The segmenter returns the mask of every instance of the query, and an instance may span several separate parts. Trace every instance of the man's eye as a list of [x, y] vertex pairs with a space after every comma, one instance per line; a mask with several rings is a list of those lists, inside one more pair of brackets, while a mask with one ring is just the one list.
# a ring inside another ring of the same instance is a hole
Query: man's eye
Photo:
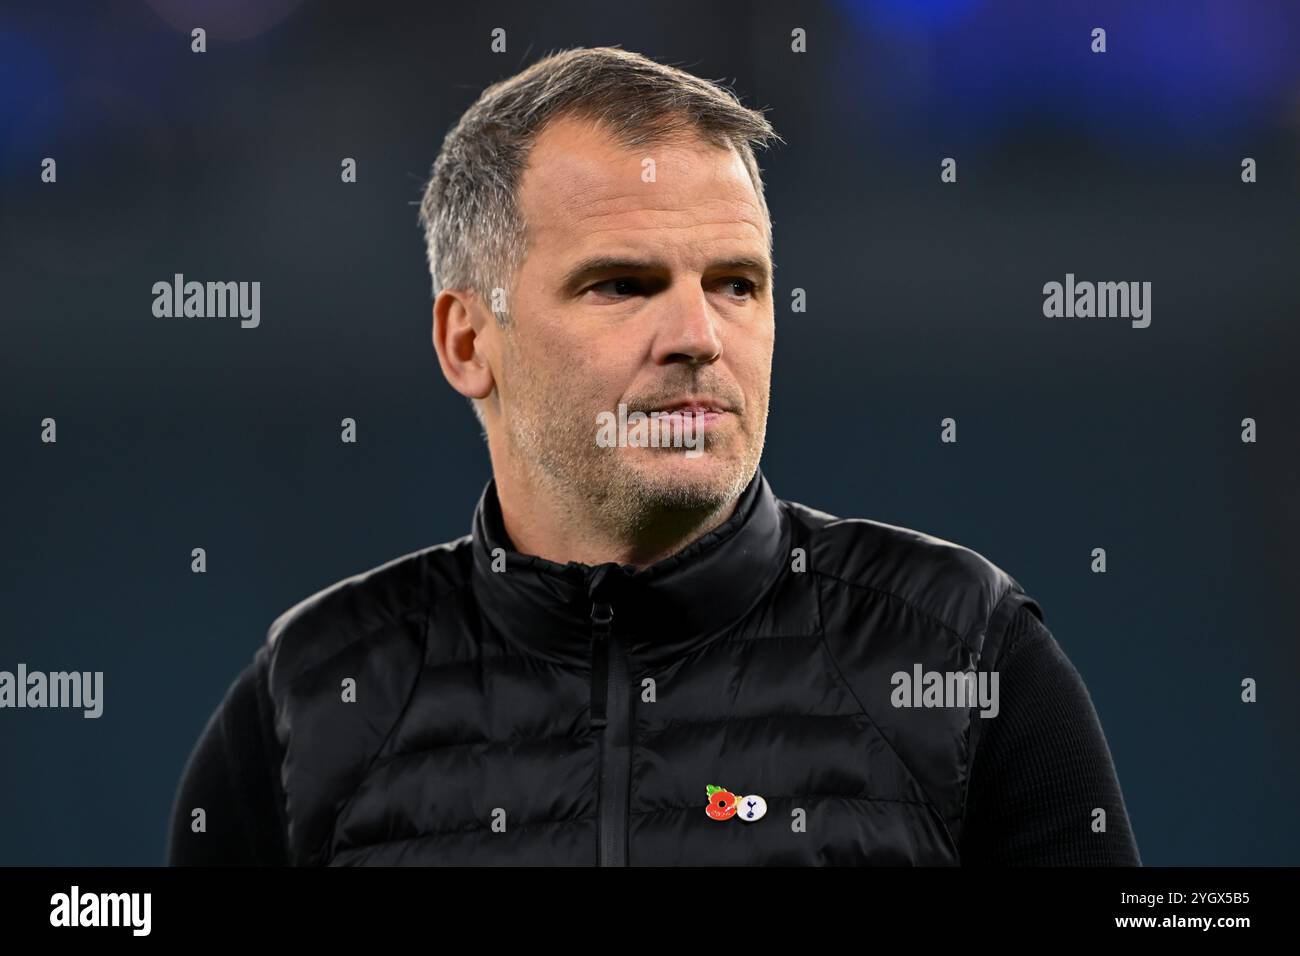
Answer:
[[589, 291], [596, 291], [603, 295], [612, 296], [620, 296], [636, 294], [641, 288], [635, 279], [627, 278], [617, 278], [594, 284], [589, 287]]
[[756, 291], [757, 287], [755, 282], [749, 279], [741, 277], [733, 277], [724, 280], [723, 287], [729, 289], [736, 297], [748, 297], [753, 295]]
[[[615, 298], [636, 295], [643, 295], [647, 293], [647, 289], [643, 282], [635, 278], [623, 277], [603, 281], [589, 286], [587, 291], [592, 291], [602, 296]], [[735, 298], [751, 298], [758, 290], [755, 281], [742, 277], [731, 277], [721, 281], [720, 287]]]

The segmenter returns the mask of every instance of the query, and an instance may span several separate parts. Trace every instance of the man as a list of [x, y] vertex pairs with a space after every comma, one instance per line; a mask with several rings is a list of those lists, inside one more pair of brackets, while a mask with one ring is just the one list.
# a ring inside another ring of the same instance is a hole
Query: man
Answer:
[[446, 380], [472, 402], [486, 433], [493, 473], [466, 537], [401, 557], [321, 591], [282, 615], [207, 727], [186, 770], [173, 811], [170, 857], [174, 863], [409, 864], [1133, 864], [1139, 861], [1107, 746], [1084, 685], [1041, 621], [1041, 609], [1010, 576], [971, 550], [915, 531], [867, 520], [843, 520], [775, 497], [760, 471], [774, 338], [771, 225], [753, 149], [777, 138], [767, 120], [720, 87], [616, 48], [561, 52], [486, 90], [445, 139], [421, 207], [435, 292], [433, 342]]

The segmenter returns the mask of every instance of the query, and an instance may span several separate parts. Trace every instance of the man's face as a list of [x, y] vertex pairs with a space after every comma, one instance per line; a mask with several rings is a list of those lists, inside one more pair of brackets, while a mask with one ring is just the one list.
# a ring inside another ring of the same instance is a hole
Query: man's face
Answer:
[[[636, 522], [635, 510], [719, 508], [739, 494], [759, 463], [767, 420], [774, 326], [768, 235], [760, 201], [739, 154], [697, 140], [627, 151], [602, 130], [584, 121], [565, 118], [548, 124], [535, 142], [517, 196], [530, 241], [507, 308], [512, 326], [485, 342], [496, 384], [495, 424], [527, 475], [576, 495], [621, 523]], [[598, 440], [598, 415], [616, 415], [621, 402], [631, 412], [703, 411], [703, 455], [681, 447], [663, 447], [674, 421], [660, 421], [661, 447], [604, 447]]]

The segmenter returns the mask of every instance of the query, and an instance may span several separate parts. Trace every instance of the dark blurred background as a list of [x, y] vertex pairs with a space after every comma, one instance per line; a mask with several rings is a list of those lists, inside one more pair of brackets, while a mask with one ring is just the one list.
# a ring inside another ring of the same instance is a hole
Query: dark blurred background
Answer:
[[[832, 512], [906, 525], [972, 547], [1015, 576], [1045, 609], [1047, 623], [1087, 681], [1108, 737], [1145, 864], [1300, 864], [1297, 591], [1300, 248], [1300, 5], [1290, 2], [1056, 3], [1003, 0], [861, 0], [821, 3], [483, 3], [434, 5], [153, 0], [135, 3], [32, 3], [0, 7], [0, 538], [0, 669], [104, 671], [104, 716], [92, 721], [71, 710], [0, 710], [0, 864], [161, 864], [174, 785], [202, 726], [277, 614], [317, 590], [388, 559], [463, 534], [490, 467], [470, 407], [443, 382], [430, 342], [431, 295], [415, 204], [444, 134], [483, 87], [562, 47], [617, 44], [733, 86], [747, 105], [763, 108], [788, 143], [760, 156], [775, 228], [778, 334], [765, 471], [778, 494]], [[151, 286], [180, 272], [195, 280], [261, 281], [261, 327], [243, 330], [236, 319], [155, 319]], [[1044, 318], [1042, 286], [1070, 272], [1081, 280], [1152, 281], [1152, 321]], [[941, 158], [958, 159], [958, 184], [940, 183]], [[341, 418], [357, 419], [358, 444], [339, 442]], [[941, 418], [957, 419], [958, 443], [939, 442]], [[58, 444], [41, 444], [40, 421], [57, 418]], [[341, 158], [357, 158], [358, 183], [340, 182]], [[207, 548], [208, 573], [191, 573], [191, 548]], [[42, 158], [57, 159], [58, 184], [40, 182]], [[1258, 680], [1258, 703], [1240, 701], [1242, 677]], [[1092, 548], [1107, 549], [1108, 573], [1090, 572]], [[207, 53], [190, 52], [192, 27], [207, 29]], [[1258, 421], [1258, 443], [1239, 440], [1243, 417]], [[808, 312], [789, 312], [792, 288], [806, 289]], [[1107, 53], [1090, 52], [1092, 28], [1107, 29]], [[1258, 161], [1258, 183], [1241, 182], [1242, 158]], [[506, 29], [507, 52], [490, 52], [493, 28]], [[790, 51], [794, 28], [807, 30], [807, 53]]]

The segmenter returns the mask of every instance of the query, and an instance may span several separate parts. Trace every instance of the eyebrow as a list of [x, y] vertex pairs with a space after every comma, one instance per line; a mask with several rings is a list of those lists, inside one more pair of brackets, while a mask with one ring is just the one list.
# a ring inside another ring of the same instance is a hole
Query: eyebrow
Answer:
[[[618, 256], [596, 255], [580, 261], [566, 273], [560, 285], [561, 292], [566, 295], [576, 293], [584, 283], [599, 276], [620, 273], [636, 273], [665, 272], [670, 270], [669, 264], [659, 260], [639, 259]], [[731, 271], [752, 273], [760, 277], [759, 285], [765, 286], [770, 282], [771, 270], [766, 260], [749, 256], [741, 256], [711, 261], [705, 271], [714, 273]]]

